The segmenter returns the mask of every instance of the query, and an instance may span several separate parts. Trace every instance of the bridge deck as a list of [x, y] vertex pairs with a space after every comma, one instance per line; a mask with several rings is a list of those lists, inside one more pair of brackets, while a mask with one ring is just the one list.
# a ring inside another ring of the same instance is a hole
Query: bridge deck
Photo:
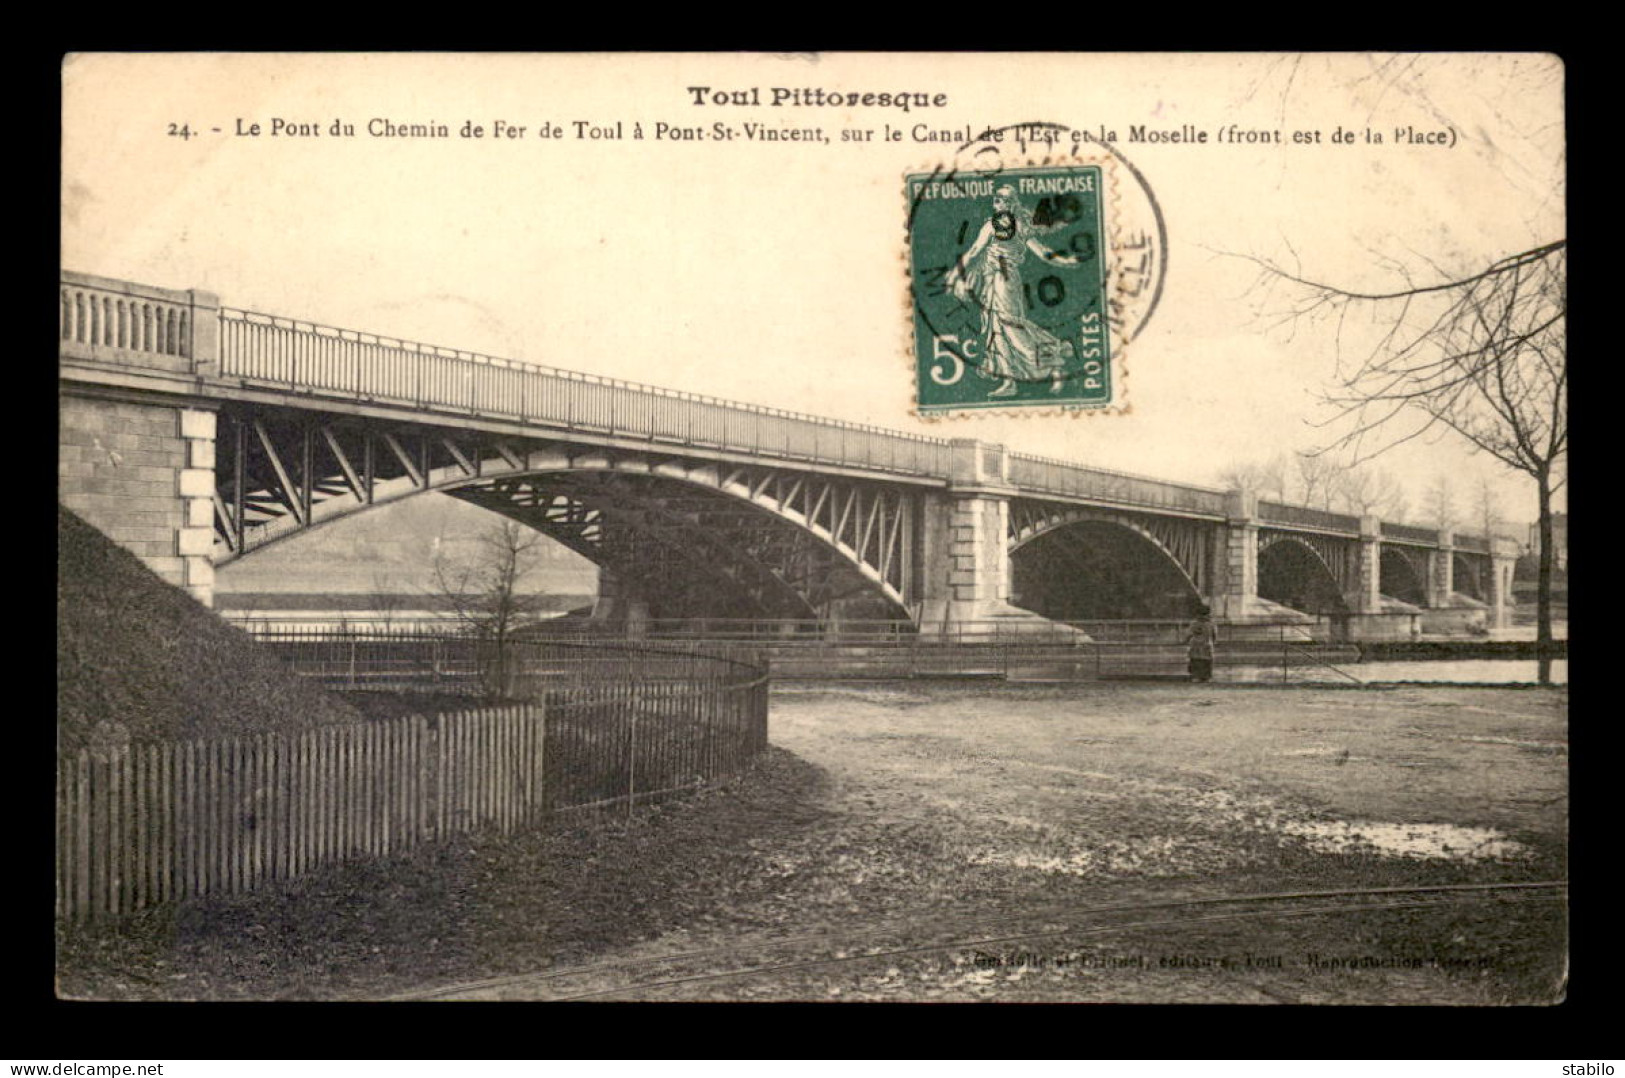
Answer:
[[[914, 481], [950, 484], [981, 473], [965, 455], [994, 449], [1000, 459], [996, 479], [1020, 496], [1221, 520], [1231, 512], [1228, 492], [986, 446], [743, 403], [227, 307], [205, 292], [163, 289], [63, 270], [61, 274], [60, 354], [63, 361], [102, 369], [184, 376], [187, 391], [206, 398], [340, 403], [375, 414], [401, 413], [619, 443], [652, 445]], [[1275, 528], [1349, 537], [1361, 534], [1361, 518], [1316, 508], [1260, 501], [1259, 522]], [[1439, 530], [1385, 521], [1379, 531], [1385, 541], [1437, 546]], [[1490, 542], [1485, 537], [1459, 536], [1457, 550], [1488, 553]]]

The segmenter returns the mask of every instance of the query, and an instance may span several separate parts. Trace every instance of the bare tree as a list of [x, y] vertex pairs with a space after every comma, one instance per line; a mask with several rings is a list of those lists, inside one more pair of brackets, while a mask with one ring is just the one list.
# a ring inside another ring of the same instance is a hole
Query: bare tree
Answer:
[[437, 592], [446, 599], [462, 626], [475, 639], [481, 659], [481, 673], [487, 691], [496, 696], [511, 695], [517, 670], [513, 658], [515, 632], [536, 618], [535, 597], [524, 590], [523, 584], [533, 569], [545, 540], [541, 534], [512, 520], [501, 520], [478, 534], [471, 542], [472, 550], [459, 559], [448, 553], [449, 542], [435, 543], [434, 578]]
[[1323, 453], [1311, 451], [1276, 455], [1264, 461], [1233, 463], [1217, 473], [1217, 480], [1229, 489], [1246, 489], [1263, 497], [1362, 516], [1373, 515], [1392, 520], [1404, 519], [1408, 505], [1408, 498], [1403, 486], [1388, 472], [1365, 465], [1344, 466]]
[[1341, 511], [1364, 517], [1371, 516], [1394, 521], [1404, 520], [1408, 512], [1409, 500], [1402, 484], [1389, 472], [1365, 464], [1342, 470], [1335, 484], [1334, 506]]
[[392, 628], [397, 616], [403, 608], [403, 598], [387, 570], [374, 567], [371, 574], [371, 593], [369, 599], [370, 605], [386, 630]]
[[[1357, 463], [1411, 439], [1448, 431], [1536, 482], [1539, 505], [1540, 556], [1537, 643], [1541, 681], [1549, 681], [1551, 641], [1552, 495], [1565, 483], [1568, 440], [1566, 381], [1566, 240], [1557, 240], [1503, 258], [1476, 272], [1456, 276], [1433, 267], [1440, 280], [1419, 284], [1398, 266], [1405, 287], [1387, 292], [1360, 292], [1316, 281], [1261, 261], [1265, 281], [1286, 282], [1294, 297], [1285, 320], [1331, 319], [1339, 347], [1334, 387], [1324, 398], [1334, 413], [1325, 423], [1338, 433], [1333, 445], [1353, 451]], [[1363, 324], [1376, 327], [1375, 342], [1362, 342], [1346, 360], [1341, 348]]]
[[1331, 509], [1337, 480], [1342, 469], [1328, 457], [1320, 454], [1300, 452], [1293, 455], [1297, 481], [1296, 498], [1303, 504], [1314, 508]]
[[1458, 514], [1454, 484], [1449, 476], [1440, 474], [1428, 487], [1425, 493], [1425, 509], [1428, 521], [1441, 530], [1452, 529], [1457, 521]]
[[1217, 477], [1219, 482], [1228, 489], [1249, 491], [1256, 495], [1283, 501], [1288, 500], [1288, 460], [1284, 454], [1279, 454], [1265, 461], [1236, 463], [1222, 470]]
[[1481, 530], [1481, 534], [1488, 540], [1494, 537], [1496, 528], [1502, 523], [1500, 515], [1500, 504], [1492, 482], [1487, 478], [1481, 478], [1475, 489], [1474, 505], [1475, 511], [1475, 523]]

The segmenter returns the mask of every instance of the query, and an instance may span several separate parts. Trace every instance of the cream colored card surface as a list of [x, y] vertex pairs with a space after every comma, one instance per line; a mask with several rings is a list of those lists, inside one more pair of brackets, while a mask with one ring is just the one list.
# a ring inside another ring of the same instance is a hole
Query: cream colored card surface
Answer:
[[[1530, 541], [1536, 485], [1445, 419], [1378, 391], [1369, 364], [1423, 334], [1432, 294], [1521, 257], [1544, 260], [1567, 235], [1563, 61], [1545, 54], [70, 54], [62, 66], [62, 271], [213, 296], [246, 325], [263, 316], [873, 427], [1162, 481], [1196, 492], [1178, 512], [1219, 523], [1257, 504], [1224, 501], [1243, 482], [1257, 499], [1365, 520]], [[1561, 990], [1479, 998], [1447, 963], [1403, 981], [1404, 962], [1485, 958], [1426, 936], [1389, 951], [1343, 949], [1319, 967], [1272, 934], [1267, 955], [1211, 936], [1195, 951], [1151, 947], [1142, 928], [1131, 946], [966, 944], [943, 982], [867, 967], [858, 998], [1110, 999], [1253, 1002], [1550, 1002]], [[1364, 803], [1337, 784], [1393, 765], [1394, 744], [1412, 745], [1419, 777], [1503, 766], [1539, 800], [1561, 779], [1517, 771], [1523, 764], [1440, 753], [1435, 733], [1468, 754], [1485, 753], [1500, 729], [1432, 731], [1427, 693], [1412, 688], [1374, 704], [1387, 748], [1356, 732], [1309, 732], [1286, 745], [1239, 735], [1214, 766], [1250, 776], [1234, 805], [1192, 800], [1190, 811], [1271, 827], [1312, 851], [1357, 848], [1372, 861], [1366, 882], [1414, 883], [1454, 845], [1499, 842], [1518, 820], [1561, 847], [1561, 823], [1492, 813], [1486, 838], [1454, 788], [1437, 812], [1414, 791]], [[1077, 850], [1014, 791], [1055, 779], [1044, 758], [1106, 802], [1190, 778], [1205, 697], [1112, 698], [1073, 741], [1138, 737], [1147, 786], [1100, 789], [1086, 754], [1052, 730], [1022, 727], [1022, 767], [974, 786], [1021, 844], [958, 849], [961, 862], [1040, 876], [1045, 900], [1064, 907], [1101, 872], [1151, 893], [1212, 868], [1194, 851], [1119, 837]], [[861, 570], [922, 619], [902, 547], [866, 546], [910, 525], [879, 499], [846, 519], [811, 486], [782, 495], [805, 518], [862, 535]], [[850, 762], [808, 698], [788, 697], [769, 720], [802, 758]], [[1567, 752], [1562, 701], [1543, 696], [1511, 742]], [[1020, 505], [959, 526], [1043, 530], [1066, 523]], [[919, 735], [879, 700], [853, 702], [879, 739]], [[1519, 876], [1521, 852], [1463, 868], [1470, 883]], [[1018, 483], [989, 449], [955, 482]], [[1360, 469], [1379, 493], [1327, 496], [1336, 474]], [[1037, 708], [1058, 723], [1093, 705], [1072, 695]], [[1223, 571], [1207, 547], [1182, 561], [1188, 578]], [[1025, 996], [1023, 953], [1055, 984]], [[942, 722], [977, 724], [976, 707], [937, 704]], [[1496, 712], [1493, 691], [1448, 706]], [[894, 763], [935, 775], [930, 750]], [[975, 751], [999, 753], [998, 738], [978, 728]], [[1141, 531], [1172, 550], [1180, 541], [1146, 524]], [[1377, 392], [1363, 412], [1345, 398]]]
[[[1335, 341], [1326, 326], [1281, 325], [1290, 297], [1261, 295], [1257, 259], [1351, 290], [1386, 291], [1467, 271], [1562, 236], [1565, 210], [1561, 63], [1542, 55], [721, 55], [86, 55], [64, 64], [63, 266], [175, 288], [208, 288], [234, 306], [738, 400], [916, 431], [961, 433], [1027, 451], [1191, 482], [1212, 482], [1224, 462], [1326, 441], [1304, 423], [1334, 372]], [[934, 423], [916, 416], [904, 175], [1070, 155], [1079, 149], [1115, 159], [1130, 212], [1120, 243], [1149, 236], [1155, 309], [1125, 333], [1117, 415], [1108, 423], [1001, 415]], [[1393, 463], [1424, 481], [1448, 443]], [[1056, 141], [1015, 141], [1020, 128]]]

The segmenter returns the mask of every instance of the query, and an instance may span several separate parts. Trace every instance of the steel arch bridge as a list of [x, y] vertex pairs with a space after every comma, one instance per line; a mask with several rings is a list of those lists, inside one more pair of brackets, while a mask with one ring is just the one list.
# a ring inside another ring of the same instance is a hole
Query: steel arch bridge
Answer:
[[418, 494], [441, 492], [526, 524], [591, 559], [659, 616], [776, 618], [875, 617], [926, 625], [1023, 614], [1009, 602], [1054, 618], [1180, 614], [1200, 600], [1234, 621], [1263, 616], [1270, 604], [1364, 613], [1397, 599], [1419, 606], [1450, 605], [1458, 581], [1470, 596], [1503, 606], [1511, 560], [1498, 541], [1259, 500], [1252, 496], [1010, 452], [994, 443], [929, 437], [620, 382], [224, 307], [210, 294], [62, 273], [60, 500], [207, 602], [215, 569], [308, 530]]
[[906, 619], [917, 495], [906, 486], [769, 466], [699, 460], [676, 454], [581, 445], [553, 440], [493, 437], [445, 426], [382, 424], [349, 417], [225, 405], [217, 422], [215, 525], [220, 566], [308, 529], [415, 495], [438, 491], [509, 517], [547, 535], [635, 586], [660, 617], [820, 618], [836, 605], [863, 599], [864, 612], [877, 618]]

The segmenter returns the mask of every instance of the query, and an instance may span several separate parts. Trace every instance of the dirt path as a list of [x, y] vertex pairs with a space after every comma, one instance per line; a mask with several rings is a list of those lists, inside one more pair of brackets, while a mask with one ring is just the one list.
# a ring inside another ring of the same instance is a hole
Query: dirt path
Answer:
[[[889, 684], [858, 687], [784, 686], [774, 693], [773, 743], [822, 771], [822, 781], [806, 794], [795, 825], [744, 836], [737, 885], [720, 882], [713, 909], [639, 944], [594, 955], [589, 969], [459, 987], [452, 998], [786, 999], [1468, 1003], [1537, 1002], [1556, 998], [1563, 960], [1562, 904], [1546, 896], [1399, 903], [1356, 913], [1301, 905], [1289, 916], [1230, 906], [1081, 916], [1078, 911], [1206, 896], [1374, 887], [1416, 887], [1562, 878], [1566, 819], [1566, 696], [1551, 692], [1447, 689], [1356, 691], [1106, 684], [1050, 687]], [[719, 979], [712, 974], [762, 967], [772, 971]], [[647, 964], [648, 957], [699, 953], [697, 957]]]

